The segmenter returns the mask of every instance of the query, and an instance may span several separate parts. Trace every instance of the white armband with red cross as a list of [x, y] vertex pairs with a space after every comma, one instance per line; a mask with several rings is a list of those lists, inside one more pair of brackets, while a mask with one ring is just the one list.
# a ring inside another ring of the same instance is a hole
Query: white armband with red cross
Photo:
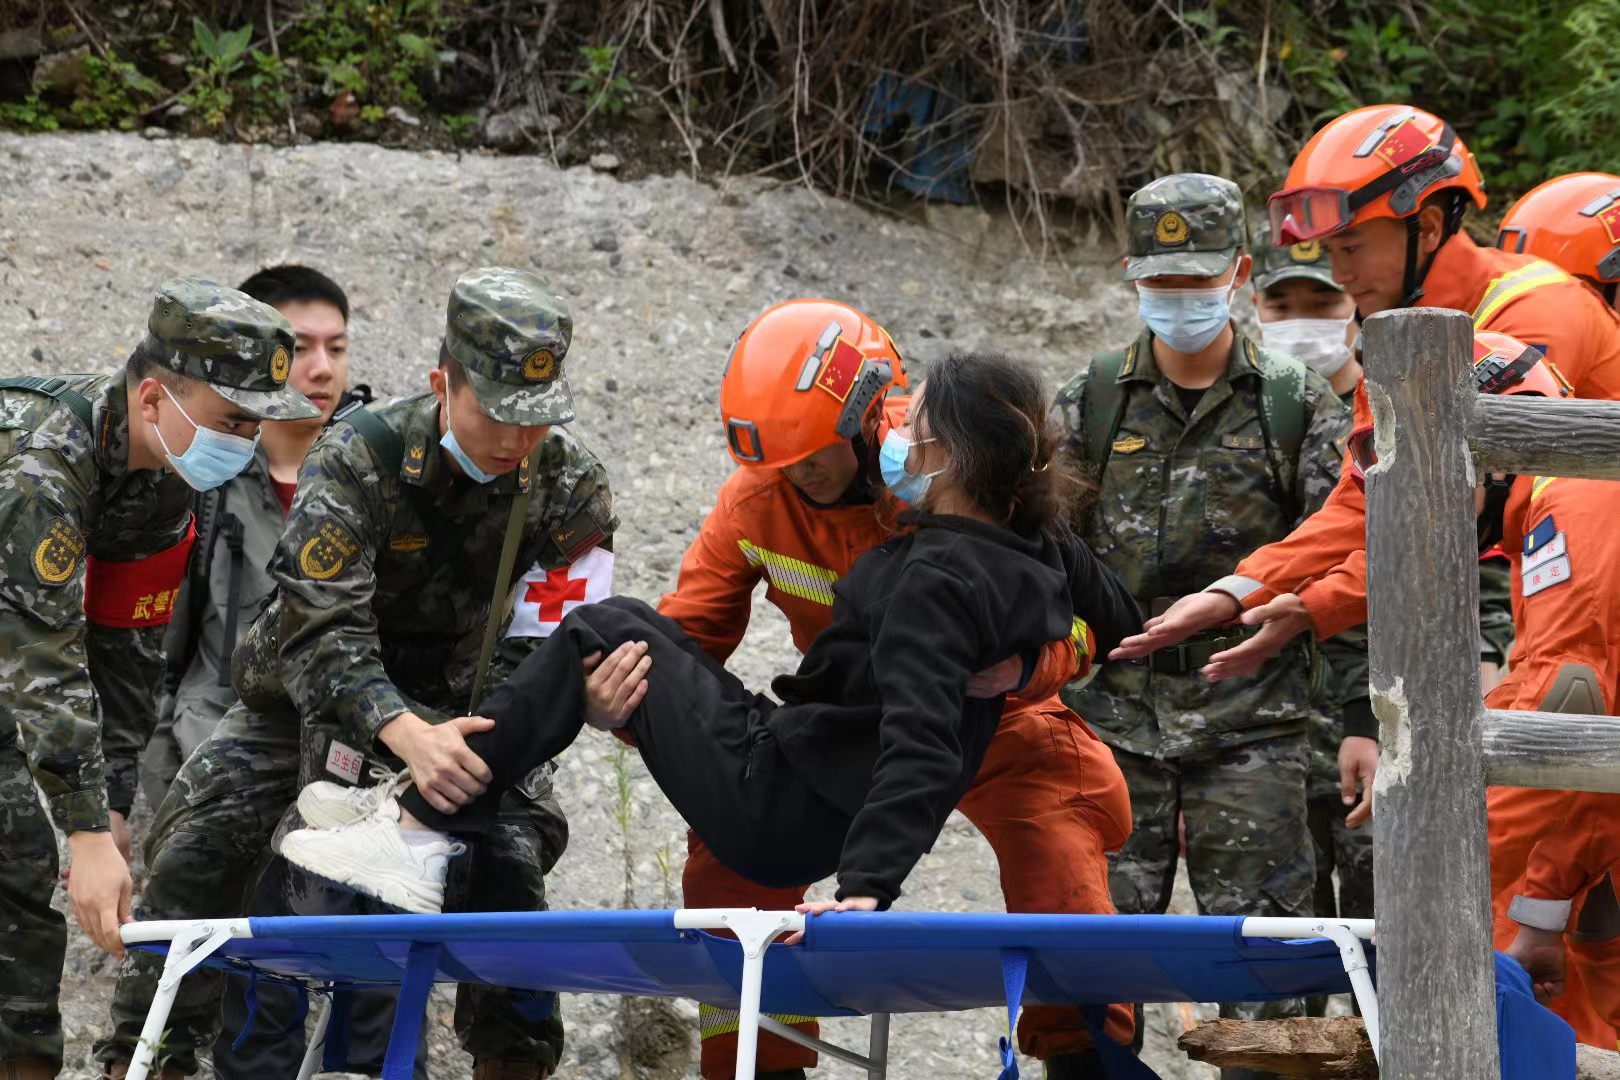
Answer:
[[598, 602], [611, 595], [614, 557], [612, 552], [596, 546], [568, 565], [549, 570], [537, 565], [517, 582], [512, 616], [507, 629], [507, 637], [548, 637], [558, 626], [566, 614], [582, 604]]

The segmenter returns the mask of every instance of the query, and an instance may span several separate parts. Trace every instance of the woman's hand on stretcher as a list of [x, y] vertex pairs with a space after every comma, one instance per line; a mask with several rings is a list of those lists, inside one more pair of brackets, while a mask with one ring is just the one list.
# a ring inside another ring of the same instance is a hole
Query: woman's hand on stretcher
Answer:
[[584, 720], [592, 727], [605, 732], [623, 728], [646, 695], [648, 688], [646, 677], [652, 665], [646, 642], [625, 642], [604, 659], [600, 651], [584, 657], [583, 662], [586, 673]]
[[[877, 899], [870, 897], [859, 897], [853, 896], [840, 901], [821, 901], [801, 903], [794, 909], [799, 913], [811, 917], [830, 911], [875, 911], [878, 907]], [[804, 937], [804, 931], [800, 930], [783, 939], [783, 944], [788, 945], [798, 944]]]
[[465, 736], [494, 728], [494, 720], [474, 716], [458, 717], [439, 724], [430, 724], [413, 713], [405, 712], [389, 721], [378, 731], [378, 737], [394, 755], [404, 760], [410, 771], [410, 779], [429, 804], [442, 813], [452, 813], [484, 792], [493, 775], [487, 765], [465, 742]]

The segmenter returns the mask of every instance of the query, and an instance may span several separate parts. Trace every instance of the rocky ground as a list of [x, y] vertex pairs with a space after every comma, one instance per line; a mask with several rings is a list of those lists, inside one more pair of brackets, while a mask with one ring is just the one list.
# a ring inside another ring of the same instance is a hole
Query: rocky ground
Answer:
[[[187, 272], [234, 283], [264, 264], [298, 260], [325, 270], [349, 289], [356, 377], [389, 395], [421, 391], [435, 357], [448, 287], [462, 270], [489, 263], [536, 267], [573, 306], [577, 333], [567, 366], [579, 402], [578, 432], [608, 463], [622, 516], [616, 589], [651, 600], [672, 585], [679, 558], [731, 467], [714, 405], [719, 371], [734, 334], [758, 311], [781, 298], [819, 294], [845, 299], [878, 316], [919, 366], [954, 348], [991, 348], [1031, 357], [1056, 381], [1074, 372], [1093, 350], [1133, 334], [1134, 307], [1108, 251], [1071, 263], [1030, 259], [1009, 224], [975, 209], [929, 207], [901, 217], [758, 181], [707, 187], [679, 177], [622, 182], [584, 167], [561, 171], [533, 159], [405, 153], [349, 143], [267, 151], [239, 145], [106, 135], [0, 138], [0, 375], [114, 369], [142, 334], [150, 290], [164, 277]], [[684, 854], [683, 827], [631, 753], [628, 806], [621, 809], [614, 742], [588, 738], [567, 756], [557, 785], [574, 827], [571, 847], [550, 881], [556, 907], [674, 906]], [[653, 1021], [608, 999], [572, 998], [565, 1005], [570, 1024], [569, 1077], [695, 1076], [695, 1038], [645, 1039]], [[951, 1079], [992, 1071], [1005, 1014], [987, 1010], [964, 1015], [898, 1017], [894, 1026], [895, 1075]], [[995, 911], [1001, 905], [995, 863], [983, 840], [958, 816], [907, 884], [906, 908]], [[114, 967], [75, 935], [64, 994], [71, 1077], [91, 1077], [87, 1048], [104, 1020]], [[794, 661], [782, 618], [762, 606], [733, 666], [753, 684]], [[1183, 1012], [1157, 1009], [1149, 1058], [1169, 1077], [1204, 1077], [1171, 1049]], [[469, 1060], [452, 1046], [447, 997], [433, 1004], [433, 1076], [469, 1076]], [[863, 1023], [830, 1023], [831, 1035], [864, 1042]], [[832, 1063], [820, 1075], [855, 1076], [854, 1070]]]

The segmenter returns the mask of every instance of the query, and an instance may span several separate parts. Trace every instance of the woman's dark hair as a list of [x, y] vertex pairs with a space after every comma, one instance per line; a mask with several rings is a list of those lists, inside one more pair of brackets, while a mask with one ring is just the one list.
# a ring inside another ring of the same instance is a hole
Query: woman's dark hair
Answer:
[[930, 368], [916, 417], [950, 454], [954, 477], [974, 503], [1018, 533], [1029, 536], [1067, 521], [1078, 486], [1071, 466], [1057, 455], [1061, 433], [1049, 417], [1050, 396], [1043, 379], [1029, 364], [1000, 354], [955, 353]]

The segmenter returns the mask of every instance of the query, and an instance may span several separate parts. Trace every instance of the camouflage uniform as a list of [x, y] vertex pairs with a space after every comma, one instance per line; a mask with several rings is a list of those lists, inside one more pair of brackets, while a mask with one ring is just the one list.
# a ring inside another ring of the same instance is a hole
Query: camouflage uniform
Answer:
[[[1307, 730], [1312, 685], [1310, 653], [1295, 647], [1255, 675], [1210, 685], [1198, 673], [1209, 654], [1236, 642], [1228, 641], [1213, 632], [1146, 661], [1105, 665], [1090, 684], [1067, 687], [1062, 697], [1112, 746], [1130, 787], [1135, 831], [1111, 862], [1112, 898], [1123, 913], [1166, 911], [1178, 853], [1177, 817], [1185, 818], [1189, 874], [1200, 910], [1208, 914], [1309, 915], [1313, 864], [1306, 824]], [[1281, 536], [1321, 505], [1336, 483], [1349, 415], [1323, 379], [1291, 360], [1263, 352], [1240, 333], [1233, 342], [1226, 373], [1202, 394], [1189, 416], [1177, 386], [1158, 371], [1152, 332], [1146, 329], [1124, 354], [1116, 382], [1124, 407], [1104, 467], [1086, 460], [1084, 373], [1059, 392], [1054, 412], [1068, 434], [1067, 447], [1097, 489], [1076, 524], [1095, 552], [1125, 583], [1145, 610], [1154, 610], [1222, 575], [1245, 553]], [[1243, 240], [1241, 195], [1229, 181], [1197, 174], [1162, 178], [1130, 200], [1130, 279], [1175, 274], [1216, 277], [1231, 266]], [[1305, 409], [1297, 458], [1275, 462], [1260, 414], [1263, 381], [1284, 378], [1298, 381], [1293, 400]], [[1277, 1015], [1276, 1005], [1224, 1010], [1234, 1015]]]
[[[130, 469], [131, 427], [126, 376], [65, 375], [57, 386], [88, 400], [92, 420], [87, 427], [64, 398], [24, 389], [0, 389], [0, 696], [0, 902], [0, 1063], [31, 1058], [59, 1068], [62, 1048], [57, 996], [65, 947], [65, 919], [50, 906], [57, 879], [57, 845], [51, 824], [69, 833], [108, 830], [108, 808], [127, 814], [133, 800], [138, 754], [152, 726], [161, 673], [161, 640], [179, 574], [131, 607], [119, 625], [101, 625], [86, 616], [87, 590], [107, 590], [111, 581], [149, 581], [138, 562], [183, 545], [189, 533], [191, 492], [183, 480], [166, 470]], [[290, 325], [273, 309], [211, 282], [176, 278], [157, 292], [140, 353], [173, 372], [204, 381], [248, 412], [309, 415], [314, 406], [283, 385], [294, 341]], [[49, 819], [40, 806], [39, 789], [48, 800]]]
[[[440, 408], [426, 393], [373, 410], [402, 445], [400, 463], [386, 470], [355, 425], [336, 422], [310, 450], [271, 569], [278, 593], [236, 650], [233, 682], [242, 699], [185, 764], [160, 809], [148, 850], [150, 878], [143, 901], [143, 918], [188, 918], [238, 915], [244, 880], [304, 782], [317, 779], [360, 781], [373, 761], [397, 768], [376, 736], [385, 724], [408, 710], [432, 722], [465, 715], [513, 497], [521, 488], [532, 490], [516, 565], [560, 568], [594, 546], [609, 544], [616, 525], [604, 469], [588, 449], [555, 427], [522, 467], [485, 485], [454, 475], [440, 452]], [[484, 269], [462, 276], [451, 294], [444, 347], [465, 369], [481, 408], [495, 419], [535, 426], [567, 423], [574, 410], [561, 365], [572, 331], [567, 308], [530, 273]], [[549, 766], [537, 770], [503, 802], [501, 830], [472, 857], [470, 910], [543, 909], [544, 876], [566, 845], [566, 822], [552, 795]], [[562, 1025], [549, 996], [482, 986], [462, 986], [455, 1019], [463, 1046], [477, 1059], [536, 1062], [554, 1069], [562, 1050]], [[195, 1072], [197, 1050], [215, 1036], [218, 975], [197, 971], [182, 982], [165, 1048], [169, 1066]], [[123, 964], [113, 1004], [115, 1035], [96, 1048], [102, 1062], [129, 1059], [162, 965], [156, 957], [131, 955]], [[490, 685], [502, 679], [540, 640], [508, 637], [491, 663]]]

